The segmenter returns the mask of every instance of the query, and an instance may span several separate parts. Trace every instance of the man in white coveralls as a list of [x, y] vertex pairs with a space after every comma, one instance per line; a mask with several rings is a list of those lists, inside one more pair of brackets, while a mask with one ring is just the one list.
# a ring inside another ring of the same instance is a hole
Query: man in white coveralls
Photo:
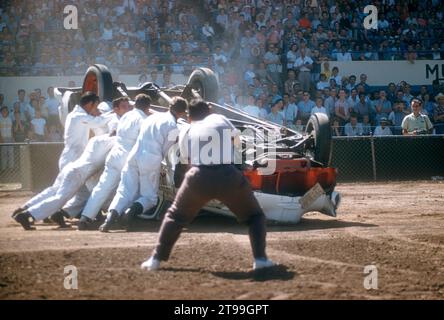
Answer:
[[187, 101], [180, 97], [173, 97], [169, 111], [154, 114], [145, 119], [143, 123], [136, 143], [130, 153], [126, 164], [122, 172], [121, 179], [115, 196], [110, 205], [105, 223], [100, 226], [100, 231], [105, 232], [109, 231], [113, 224], [117, 223], [124, 210], [131, 206], [127, 215], [128, 219], [128, 227], [130, 227], [132, 218], [155, 206], [157, 202], [161, 166], [161, 162], [170, 148], [176, 141], [170, 134], [173, 130], [177, 130], [177, 120], [186, 115]]
[[[135, 108], [124, 115], [120, 120], [117, 129], [115, 144], [108, 155], [105, 164], [105, 168], [98, 183], [94, 188], [83, 210], [78, 227], [79, 230], [86, 230], [91, 229], [93, 221], [101, 208], [118, 186], [120, 179], [122, 170], [126, 162], [129, 153], [136, 142], [143, 120], [150, 114], [149, 111], [151, 100], [149, 96], [145, 94], [138, 94], [135, 99]], [[127, 98], [122, 98], [114, 103], [123, 103], [128, 104], [129, 102]]]

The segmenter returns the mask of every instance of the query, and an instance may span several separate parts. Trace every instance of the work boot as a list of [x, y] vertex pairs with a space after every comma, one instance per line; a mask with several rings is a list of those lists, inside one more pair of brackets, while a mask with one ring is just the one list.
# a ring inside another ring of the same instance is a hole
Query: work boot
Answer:
[[117, 223], [119, 219], [119, 215], [117, 211], [115, 210], [110, 210], [107, 215], [107, 217], [105, 221], [99, 228], [100, 231], [103, 232], [109, 232], [109, 231], [113, 226], [113, 225], [117, 224]]
[[123, 220], [125, 223], [126, 227], [126, 231], [129, 232], [133, 230], [136, 216], [137, 216], [143, 213], [143, 206], [138, 202], [134, 202], [132, 206], [128, 209], [125, 211], [124, 215]]
[[61, 228], [69, 228], [70, 226], [65, 223], [64, 217], [68, 214], [62, 210], [57, 211], [57, 212], [50, 216], [50, 219], [55, 223]]
[[11, 217], [14, 218], [15, 218], [16, 215], [21, 212], [26, 210], [28, 208], [24, 207], [18, 207], [20, 208], [15, 209], [12, 214]]
[[35, 220], [34, 219], [31, 214], [27, 211], [23, 211], [23, 212], [18, 213], [12, 218], [16, 221], [21, 224], [25, 231], [26, 230], [35, 230], [35, 228], [31, 226], [31, 221]]
[[97, 227], [94, 228], [93, 220], [85, 216], [81, 216], [80, 220], [78, 224], [78, 230], [81, 231], [93, 230], [97, 228]]

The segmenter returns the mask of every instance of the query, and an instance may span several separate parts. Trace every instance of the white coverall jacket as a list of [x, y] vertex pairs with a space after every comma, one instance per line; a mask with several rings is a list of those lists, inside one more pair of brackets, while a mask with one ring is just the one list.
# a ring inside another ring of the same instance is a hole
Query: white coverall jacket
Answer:
[[37, 220], [41, 220], [48, 217], [62, 208], [67, 201], [71, 199], [92, 175], [103, 167], [107, 154], [111, 149], [116, 137], [111, 137], [107, 134], [91, 138], [81, 156], [75, 161], [67, 165], [58, 175], [53, 185], [40, 193], [31, 199], [25, 204], [28, 208], [28, 212]]
[[116, 138], [116, 142], [107, 157], [105, 164], [105, 168], [98, 183], [94, 188], [82, 213], [85, 216], [91, 219], [94, 219], [101, 208], [118, 186], [123, 168], [126, 162], [128, 155], [135, 144], [143, 121], [147, 116], [142, 110], [136, 108], [124, 114], [119, 123], [117, 129]]
[[169, 111], [154, 114], [145, 119], [143, 123], [136, 143], [129, 154], [127, 162], [124, 167], [121, 176], [121, 180], [117, 189], [116, 195], [110, 205], [109, 210], [115, 210], [121, 215], [135, 200], [143, 206], [144, 212], [157, 204], [157, 195], [159, 187], [159, 183], [161, 163], [169, 148], [176, 143], [178, 132], [176, 120], [173, 114]]
[[78, 159], [84, 150], [89, 140], [90, 129], [105, 127], [110, 120], [114, 117], [114, 113], [106, 113], [99, 116], [93, 116], [88, 114], [83, 108], [78, 105], [76, 105], [72, 111], [68, 115], [65, 122], [64, 139], [64, 143], [65, 145], [59, 160], [59, 172], [69, 163]]

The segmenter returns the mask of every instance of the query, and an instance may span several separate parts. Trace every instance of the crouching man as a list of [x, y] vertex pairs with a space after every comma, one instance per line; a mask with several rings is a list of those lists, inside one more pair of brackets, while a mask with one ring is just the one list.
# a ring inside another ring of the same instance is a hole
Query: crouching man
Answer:
[[240, 170], [235, 167], [234, 162], [235, 153], [234, 147], [237, 137], [235, 128], [227, 118], [222, 115], [211, 114], [208, 104], [200, 100], [194, 100], [189, 107], [189, 116], [191, 123], [190, 128], [179, 136], [179, 148], [182, 162], [190, 163], [191, 167], [186, 174], [173, 202], [165, 216], [159, 232], [157, 244], [150, 258], [141, 265], [142, 269], [155, 270], [159, 268], [161, 261], [168, 260], [173, 247], [180, 235], [183, 227], [191, 223], [203, 206], [211, 200], [216, 199], [225, 204], [236, 216], [239, 222], [248, 224], [249, 234], [254, 259], [253, 270], [274, 266], [273, 262], [266, 257], [266, 227], [265, 216], [256, 199], [249, 183]]

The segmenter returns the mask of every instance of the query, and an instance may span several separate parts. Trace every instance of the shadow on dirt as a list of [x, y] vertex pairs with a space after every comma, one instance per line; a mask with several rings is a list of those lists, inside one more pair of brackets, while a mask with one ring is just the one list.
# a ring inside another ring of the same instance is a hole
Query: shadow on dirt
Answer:
[[292, 271], [289, 271], [287, 267], [283, 265], [275, 265], [277, 266], [262, 269], [255, 271], [244, 272], [240, 271], [232, 272], [211, 272], [212, 275], [222, 278], [232, 280], [252, 280], [260, 282], [264, 281], [277, 280], [290, 280], [295, 277], [296, 273]]
[[[191, 233], [224, 233], [245, 234], [248, 232], [247, 225], [239, 224], [235, 218], [214, 214], [209, 214], [199, 215], [188, 227], [184, 228], [184, 232]], [[267, 232], [303, 231], [330, 229], [346, 228], [351, 227], [376, 227], [379, 225], [350, 221], [346, 221], [331, 219], [326, 220], [313, 218], [302, 218], [300, 222], [296, 224], [272, 223], [268, 223]], [[158, 232], [162, 221], [156, 220], [148, 220], [138, 219], [131, 232]], [[112, 230], [119, 232], [125, 232], [123, 228], [113, 228]], [[74, 227], [77, 223], [75, 222], [70, 222]], [[96, 230], [97, 230], [99, 225], [98, 223]]]

